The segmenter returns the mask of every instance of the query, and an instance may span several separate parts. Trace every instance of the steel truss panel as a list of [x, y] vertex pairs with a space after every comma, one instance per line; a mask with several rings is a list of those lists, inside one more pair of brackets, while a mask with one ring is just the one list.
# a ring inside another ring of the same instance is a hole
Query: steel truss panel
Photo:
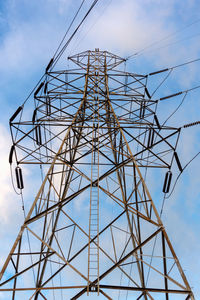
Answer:
[[123, 292], [132, 299], [175, 299], [174, 293], [181, 299], [195, 299], [146, 185], [142, 172], [142, 167], [154, 167], [169, 168], [173, 160], [180, 129], [160, 125], [155, 113], [157, 101], [151, 98], [147, 89], [147, 76], [121, 72], [115, 68], [124, 60], [116, 55], [96, 49], [95, 51], [87, 51], [69, 58], [81, 68], [72, 70], [54, 71], [47, 73], [44, 83], [34, 97], [35, 107], [30, 118], [25, 113], [25, 118], [19, 114], [11, 122], [11, 128], [17, 164], [48, 164], [49, 168], [5, 263], [0, 274], [0, 291], [7, 293], [9, 299], [77, 299], [89, 295], [93, 300], [97, 296], [108, 299], [115, 299]]

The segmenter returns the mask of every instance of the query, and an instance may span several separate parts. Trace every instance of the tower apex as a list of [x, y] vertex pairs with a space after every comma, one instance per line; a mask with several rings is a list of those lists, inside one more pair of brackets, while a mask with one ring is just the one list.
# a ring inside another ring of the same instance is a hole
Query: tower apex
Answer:
[[126, 61], [126, 59], [116, 55], [112, 53], [107, 51], [102, 51], [98, 49], [100, 48], [95, 48], [95, 50], [88, 50], [74, 55], [67, 58], [69, 59], [79, 66], [84, 69], [86, 68], [88, 64], [88, 60], [90, 60], [90, 65], [94, 65], [98, 64], [100, 68], [104, 68], [106, 64], [107, 70], [108, 70], [112, 69], [116, 67], [120, 64]]

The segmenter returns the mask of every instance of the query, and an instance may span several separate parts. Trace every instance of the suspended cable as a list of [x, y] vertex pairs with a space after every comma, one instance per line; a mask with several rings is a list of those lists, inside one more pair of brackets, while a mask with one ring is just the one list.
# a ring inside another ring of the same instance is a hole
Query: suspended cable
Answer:
[[[146, 281], [146, 285], [147, 285], [151, 269], [152, 261], [153, 263], [153, 258], [155, 250], [157, 240], [157, 236], [156, 235], [154, 242], [151, 256], [148, 270]], [[164, 207], [166, 199], [167, 199], [166, 194], [164, 194], [162, 203], [160, 213], [159, 215], [161, 219], [164, 209]]]
[[[190, 39], [200, 35], [200, 34], [196, 34], [196, 35], [191, 36], [177, 41], [169, 43], [169, 44], [156, 48], [148, 50], [149, 51], [145, 52], [146, 53], [148, 52], [149, 53], [160, 50], [164, 48], [166, 48], [173, 45], [177, 44], [181, 42], [186, 41]], [[138, 54], [137, 57], [140, 56], [144, 55], [144, 53], [142, 53], [140, 54]]]
[[[49, 69], [51, 68], [52, 69], [56, 64], [66, 49], [70, 43], [72, 39], [73, 39], [77, 32], [84, 22], [92, 10], [98, 2], [100, 0], [94, 0], [92, 4], [87, 12], [75, 30], [71, 36], [65, 44], [57, 55], [54, 59], [52, 63], [49, 68]], [[48, 69], [48, 66], [47, 67]]]
[[180, 103], [177, 107], [169, 116], [164, 122], [161, 127], [163, 127], [167, 122], [178, 110], [180, 108], [184, 102], [187, 95], [187, 92], [186, 92], [182, 99]]
[[24, 215], [24, 221], [26, 218], [25, 206], [24, 201], [22, 189], [20, 193], [21, 196], [22, 208]]
[[158, 71], [152, 72], [148, 74], [150, 76], [165, 72], [170, 70], [174, 70], [175, 69], [186, 65], [189, 64], [200, 61], [200, 58], [198, 58], [193, 60], [177, 65], [173, 66], [173, 67], [162, 69]]
[[10, 167], [11, 181], [12, 185], [14, 190], [17, 195], [20, 195], [22, 193], [18, 193], [15, 187], [14, 182], [13, 174], [12, 171], [12, 167], [10, 163]]
[[22, 106], [23, 108], [24, 105], [33, 93], [36, 89], [37, 87], [41, 82], [45, 75], [44, 73], [37, 83], [28, 96], [23, 103]]
[[177, 35], [177, 33], [184, 31], [185, 29], [199, 22], [200, 22], [200, 19], [195, 20], [197, 21], [192, 22], [180, 29], [171, 34], [170, 34], [163, 38], [150, 44], [138, 51], [127, 57], [126, 60], [128, 60], [140, 54], [146, 50], [157, 44], [161, 43], [161, 42], [170, 38]]
[[[26, 227], [27, 238], [28, 244], [30, 255], [31, 264], [33, 265], [34, 261], [33, 263], [33, 258], [31, 248], [30, 241], [29, 232], [27, 228]], [[24, 222], [26, 219], [26, 215], [24, 201], [22, 189], [20, 192], [22, 204], [22, 208], [24, 217]], [[36, 285], [36, 282], [35, 271], [33, 267], [32, 269], [33, 277], [35, 283]]]
[[[60, 43], [53, 57], [48, 65], [46, 69], [46, 71], [48, 67], [52, 69], [53, 67], [52, 63], [53, 64], [55, 56], [57, 61], [55, 62], [54, 67], [60, 57], [65, 50], [68, 45], [78, 30], [89, 14], [95, 5], [96, 5], [99, 0], [95, 0], [88, 11], [85, 16], [68, 41], [58, 54], [57, 57], [56, 55], [62, 44], [72, 26], [85, 1], [86, 0], [83, 0], [71, 23], [63, 38]], [[36, 89], [38, 85], [39, 85], [46, 74], [43, 74], [28, 96], [23, 103], [22, 106], [23, 107], [24, 105], [31, 96]], [[64, 47], [64, 51], [63, 50]]]
[[76, 13], [69, 26], [60, 43], [54, 55], [53, 56], [54, 59], [59, 50], [66, 37], [70, 30], [72, 26], [80, 11], [85, 1], [86, 0], [83, 0], [81, 3], [81, 4]]
[[[157, 240], [157, 236], [156, 235], [154, 242], [151, 256], [150, 261], [150, 262], [147, 275], [146, 282], [146, 286], [147, 284], [149, 279], [151, 268], [151, 267], [153, 260], [155, 249]], [[161, 219], [164, 209], [165, 202], [167, 198], [166, 195], [167, 195], [165, 192], [164, 194], [161, 207], [160, 213], [159, 215]], [[186, 96], [187, 95], [185, 95], [182, 101], [182, 102], [176, 110], [177, 112], [177, 110], [183, 102]], [[172, 116], [171, 114], [170, 118]], [[161, 126], [162, 127], [164, 124]]]
[[[61, 46], [68, 33], [83, 5], [85, 1], [86, 0], [83, 0], [72, 21], [69, 27], [60, 43], [51, 61], [53, 62], [54, 58], [56, 60], [54, 64], [55, 67], [55, 65], [62, 54], [65, 50], [76, 33], [87, 17], [99, 0], [95, 0], [92, 4], [90, 8], [74, 32], [71, 36], [67, 43], [64, 46], [58, 54], [57, 57], [56, 55]], [[41, 89], [44, 84], [44, 82], [42, 82], [42, 78], [43, 79], [45, 75], [44, 73], [37, 83], [28, 96], [23, 103], [22, 106], [20, 106], [14, 115], [11, 117], [10, 122], [12, 122], [15, 117], [15, 114], [17, 113], [18, 114], [21, 110], [20, 121], [21, 121], [22, 114], [24, 105], [26, 103], [33, 93], [35, 90], [35, 93]], [[11, 178], [13, 187], [16, 193], [19, 195], [16, 190], [14, 186], [13, 176], [11, 172]], [[16, 135], [15, 138], [16, 138], [19, 127], [19, 123], [16, 131]], [[46, 71], [49, 65], [51, 68], [53, 68], [52, 64], [53, 63], [49, 64], [46, 69]], [[36, 90], [37, 86], [39, 88]], [[12, 118], [13, 116], [13, 120]]]
[[166, 195], [168, 194], [165, 193], [163, 197], [163, 199], [160, 212], [160, 219], [162, 215], [163, 214], [165, 202], [167, 198]]
[[[30, 241], [29, 232], [27, 228], [26, 229], [27, 237], [29, 250], [30, 254], [31, 264], [33, 265], [34, 264], [33, 259], [31, 248]], [[32, 269], [33, 277], [35, 284], [36, 286], [36, 279], [35, 272], [34, 268], [30, 268]]]
[[170, 198], [175, 189], [175, 188], [180, 177], [183, 172], [192, 162], [200, 153], [200, 150], [188, 163], [184, 166], [182, 172], [180, 172], [176, 179], [172, 189], [170, 193], [166, 198], [166, 199]]
[[[156, 235], [154, 242], [151, 256], [150, 261], [150, 262], [147, 275], [146, 282], [146, 286], [147, 284], [149, 279], [151, 268], [151, 267], [153, 260], [156, 244], [157, 240], [157, 236]], [[160, 213], [159, 215], [161, 219], [164, 209], [165, 202], [168, 197], [165, 195], [167, 195], [165, 192], [164, 194], [161, 207]], [[179, 105], [175, 110], [167, 119], [162, 125], [161, 127], [164, 126], [164, 125], [171, 117], [180, 107], [183, 103], [187, 94], [188, 93], [186, 93], [183, 98], [180, 104]], [[171, 72], [168, 74], [167, 75], [164, 80], [166, 80], [168, 76], [169, 76], [172, 71], [171, 69]], [[162, 81], [161, 85], [163, 83]]]
[[71, 55], [78, 46], [78, 45], [82, 44], [81, 43], [85, 38], [91, 30], [96, 24], [99, 20], [110, 5], [112, 1], [113, 0], [108, 0], [110, 1], [107, 1], [106, 5], [103, 10], [97, 18], [95, 18], [95, 20], [88, 30], [85, 33], [83, 37], [82, 37], [79, 41], [77, 36], [77, 38], [73, 46], [72, 45], [72, 50], [70, 52], [69, 56], [71, 56]]
[[172, 68], [165, 77], [154, 91], [151, 96], [152, 98], [153, 96], [157, 91], [164, 83], [171, 74], [173, 70]]
[[200, 61], [200, 58], [195, 59], [184, 63], [183, 63], [170, 68], [171, 70], [171, 68], [174, 69], [179, 67], [184, 66], [188, 64], [194, 63], [195, 62]]
[[146, 286], [148, 283], [149, 277], [151, 269], [151, 266], [153, 261], [153, 257], [156, 245], [157, 239], [157, 234], [154, 241], [154, 242], [151, 256], [148, 270], [146, 281]]
[[178, 96], [182, 94], [187, 93], [196, 89], [200, 88], [200, 85], [199, 84], [198, 86], [185, 90], [179, 92], [166, 96], [160, 98], [159, 100], [161, 101], [174, 97]]

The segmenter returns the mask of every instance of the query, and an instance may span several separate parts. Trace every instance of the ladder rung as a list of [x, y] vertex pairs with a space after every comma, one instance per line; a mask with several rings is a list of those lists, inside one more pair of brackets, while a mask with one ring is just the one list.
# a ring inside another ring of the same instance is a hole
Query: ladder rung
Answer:
[[99, 261], [95, 260], [97, 261], [92, 260], [94, 261], [89, 260], [91, 261], [89, 262], [93, 262], [97, 263]]

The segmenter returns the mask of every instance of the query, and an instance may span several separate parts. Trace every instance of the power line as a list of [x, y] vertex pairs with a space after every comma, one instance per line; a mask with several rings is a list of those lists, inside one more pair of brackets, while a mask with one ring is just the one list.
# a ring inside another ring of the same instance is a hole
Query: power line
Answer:
[[105, 7], [104, 8], [100, 13], [95, 19], [95, 20], [88, 30], [85, 32], [83, 37], [79, 40], [78, 36], [73, 46], [72, 47], [73, 50], [71, 50], [69, 56], [71, 56], [71, 54], [85, 38], [91, 30], [96, 24], [99, 20], [110, 5], [112, 1], [113, 0], [108, 0], [106, 3]]
[[[157, 51], [161, 49], [166, 48], [173, 45], [177, 44], [181, 42], [186, 41], [190, 39], [200, 35], [199, 33], [194, 35], [193, 35], [186, 38], [181, 39], [177, 41], [172, 42], [170, 43], [157, 48], [151, 49], [145, 52], [148, 53], [149, 53]], [[137, 57], [140, 56], [144, 55], [144, 53], [138, 53]]]
[[[60, 48], [69, 31], [73, 24], [79, 12], [85, 1], [86, 0], [83, 0], [80, 6], [70, 24], [70, 25], [61, 41], [53, 57], [47, 66], [46, 71], [51, 68], [51, 69], [55, 66], [57, 62], [64, 52], [71, 41], [79, 29], [87, 17], [99, 0], [94, 0], [92, 4], [84, 17], [78, 26], [69, 39], [65, 44], [61, 50], [58, 54], [57, 53]], [[23, 107], [24, 105], [31, 96], [41, 82], [45, 75], [46, 74], [43, 74], [28, 96], [23, 103], [22, 106]], [[56, 55], [57, 54], [57, 57]]]
[[[52, 61], [52, 64], [50, 60], [51, 65], [49, 67], [50, 68], [52, 69], [56, 64], [68, 46], [73, 38], [76, 34], [79, 29], [82, 25], [92, 10], [98, 2], [100, 0], [94, 0], [92, 4], [87, 12], [79, 24], [76, 28], [75, 30], [68, 40], [57, 55]], [[48, 68], [48, 66], [46, 67]]]
[[157, 87], [151, 95], [152, 98], [153, 96], [157, 91], [164, 83], [170, 75], [172, 73], [173, 69], [171, 69], [165, 77]]
[[128, 60], [134, 57], [135, 56], [137, 56], [146, 50], [152, 47], [157, 44], [161, 43], [163, 41], [171, 38], [172, 37], [178, 35], [176, 34], [185, 30], [185, 29], [199, 22], [200, 22], [200, 19], [195, 20], [197, 21], [192, 22], [180, 29], [171, 34], [170, 34], [163, 38], [150, 44], [138, 51], [127, 57], [126, 60]]
[[154, 75], [168, 71], [173, 70], [180, 67], [196, 62], [200, 61], [200, 58], [196, 58], [198, 59], [195, 59], [179, 64], [172, 67], [167, 68], [152, 72], [147, 75], [151, 76]]
[[172, 189], [170, 193], [166, 198], [166, 199], [170, 198], [174, 191], [178, 181], [184, 170], [192, 163], [192, 161], [196, 159], [196, 157], [200, 154], [200, 150], [189, 162], [185, 165], [182, 171], [182, 172], [180, 172], [176, 179]]
[[197, 86], [196, 86], [192, 88], [178, 92], [167, 96], [161, 97], [159, 100], [161, 101], [171, 98], [178, 96], [182, 94], [187, 93], [189, 92], [200, 88], [200, 85], [199, 85]]
[[163, 127], [167, 122], [178, 110], [182, 105], [184, 102], [187, 95], [187, 92], [186, 92], [183, 97], [180, 103], [176, 108], [167, 118], [164, 122], [161, 127]]
[[71, 28], [81, 9], [85, 1], [86, 0], [83, 0], [81, 3], [81, 4], [76, 13], [69, 26], [66, 32], [59, 45], [53, 57], [54, 58], [58, 52], [58, 51], [60, 48], [65, 39]]

